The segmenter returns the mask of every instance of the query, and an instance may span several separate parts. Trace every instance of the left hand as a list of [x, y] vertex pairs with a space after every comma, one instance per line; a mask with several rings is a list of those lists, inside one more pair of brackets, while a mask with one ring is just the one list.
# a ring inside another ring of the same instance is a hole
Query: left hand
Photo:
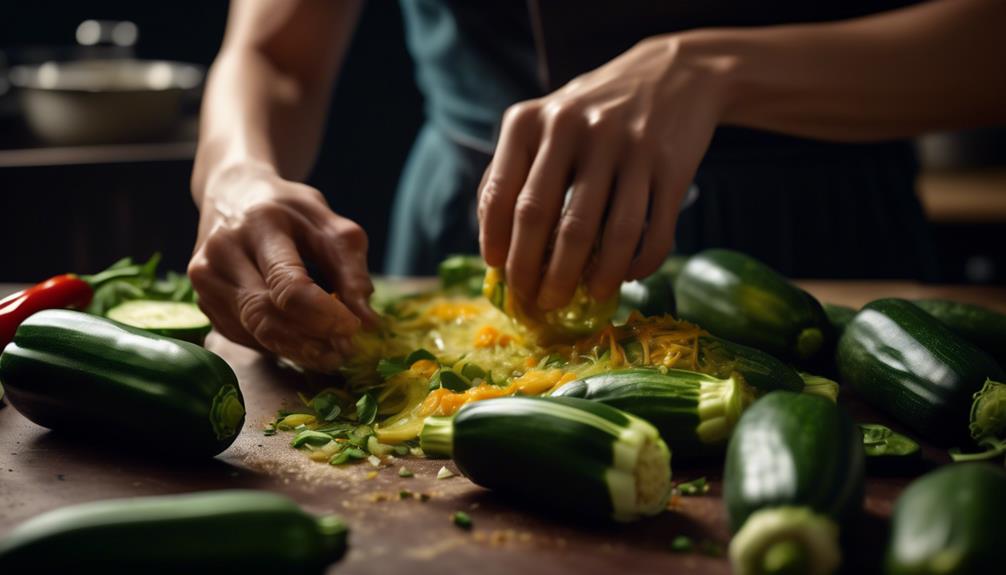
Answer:
[[[548, 96], [515, 104], [505, 112], [497, 148], [481, 184], [478, 209], [481, 251], [489, 266], [505, 266], [507, 281], [519, 302], [548, 310], [568, 304], [583, 275], [592, 296], [602, 301], [612, 295], [623, 280], [644, 277], [657, 269], [672, 248], [679, 206], [725, 108], [723, 71], [731, 62], [706, 57], [691, 48], [686, 35], [649, 38], [602, 67], [576, 78]], [[568, 205], [563, 209], [567, 189], [572, 190]]]

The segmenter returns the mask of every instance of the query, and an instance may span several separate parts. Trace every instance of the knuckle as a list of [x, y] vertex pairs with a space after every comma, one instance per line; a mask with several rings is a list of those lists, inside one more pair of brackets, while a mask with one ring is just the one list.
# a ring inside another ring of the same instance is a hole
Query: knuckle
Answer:
[[592, 243], [594, 234], [589, 223], [585, 218], [578, 214], [572, 212], [565, 215], [560, 225], [559, 234], [560, 241], [563, 241], [574, 247], [583, 247]]
[[545, 112], [548, 125], [555, 131], [564, 131], [577, 129], [584, 120], [583, 116], [576, 105], [568, 101], [557, 101], [547, 105]]
[[537, 121], [538, 117], [539, 103], [535, 100], [527, 100], [513, 104], [506, 109], [503, 118], [504, 125], [520, 128], [533, 124]]
[[618, 244], [632, 242], [638, 239], [642, 226], [642, 221], [636, 218], [626, 217], [611, 220], [608, 224], [607, 235], [611, 242]]
[[522, 194], [518, 199], [514, 211], [514, 218], [518, 225], [524, 227], [535, 227], [543, 224], [545, 220], [544, 207], [541, 201], [532, 194]]
[[261, 327], [264, 323], [270, 312], [271, 306], [271, 302], [269, 298], [264, 292], [241, 291], [236, 296], [236, 303], [239, 316], [238, 318], [242, 326], [250, 333], [255, 334]]
[[369, 243], [368, 236], [361, 226], [353, 222], [346, 221], [339, 226], [334, 233], [334, 238], [338, 248], [342, 250], [354, 252], [366, 251]]
[[303, 268], [293, 264], [282, 262], [272, 264], [267, 268], [264, 279], [271, 295], [271, 299], [279, 309], [286, 309], [297, 288], [308, 281]]
[[250, 222], [274, 222], [286, 216], [286, 207], [280, 202], [269, 201], [258, 203], [248, 208], [245, 214], [246, 220]]

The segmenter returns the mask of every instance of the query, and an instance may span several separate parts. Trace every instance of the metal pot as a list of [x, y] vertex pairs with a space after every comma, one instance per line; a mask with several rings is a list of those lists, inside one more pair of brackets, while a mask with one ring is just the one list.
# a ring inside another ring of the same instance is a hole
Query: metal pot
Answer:
[[204, 79], [204, 69], [195, 65], [166, 61], [124, 59], [48, 62], [35, 66], [18, 66], [11, 69], [10, 80], [20, 93], [21, 101], [27, 123], [39, 138], [49, 143], [63, 145], [128, 142], [153, 138], [166, 133], [179, 123], [183, 99], [187, 93], [199, 87]]

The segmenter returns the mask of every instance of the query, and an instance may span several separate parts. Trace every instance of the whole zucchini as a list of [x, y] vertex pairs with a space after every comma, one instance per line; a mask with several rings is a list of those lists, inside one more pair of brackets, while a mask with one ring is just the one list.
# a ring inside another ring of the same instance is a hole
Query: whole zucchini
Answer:
[[663, 512], [671, 489], [670, 451], [654, 427], [643, 420], [601, 403], [573, 397], [508, 397], [468, 403], [452, 418], [429, 417], [420, 435], [420, 445], [427, 456], [451, 456], [461, 472], [478, 485], [534, 501], [548, 507], [594, 517], [628, 521]]
[[307, 514], [287, 498], [270, 492], [233, 490], [180, 495], [146, 497], [100, 501], [66, 507], [40, 515], [18, 526], [0, 544], [0, 564], [14, 572], [35, 573], [64, 573], [81, 572], [83, 566], [92, 566], [102, 573], [150, 573], [239, 572], [320, 573], [325, 566], [341, 557], [346, 548], [347, 528], [337, 516], [315, 517]]
[[662, 439], [670, 445], [677, 457], [722, 452], [738, 418], [754, 398], [754, 390], [747, 385], [740, 374], [724, 379], [685, 370], [669, 369], [664, 372], [652, 369], [626, 369], [590, 376], [567, 384], [552, 393], [552, 397], [578, 397], [606, 404], [646, 420], [657, 428]]
[[816, 299], [758, 260], [739, 252], [722, 249], [709, 249], [692, 256], [679, 275], [674, 286], [678, 313], [682, 319], [694, 322], [717, 336], [762, 350], [784, 359], [809, 363], [819, 358], [829, 347], [830, 325], [821, 305]]
[[724, 499], [730, 527], [736, 533], [730, 545], [730, 559], [737, 574], [796, 573], [811, 575], [832, 573], [840, 563], [839, 529], [842, 524], [862, 508], [864, 493], [864, 456], [860, 431], [840, 408], [826, 398], [777, 390], [756, 401], [742, 416], [729, 443], [724, 472]]
[[849, 322], [850, 322], [857, 312], [854, 308], [837, 304], [823, 303], [822, 307], [831, 325], [832, 331], [836, 338], [841, 336]]
[[734, 373], [739, 373], [747, 383], [761, 394], [776, 390], [785, 390], [797, 392], [804, 390], [805, 382], [798, 372], [772, 355], [757, 349], [712, 336], [701, 336], [699, 340], [699, 350], [698, 365], [699, 371], [721, 378], [728, 378]]
[[242, 397], [235, 374], [223, 359], [198, 345], [158, 335], [100, 317], [70, 310], [47, 310], [34, 314], [22, 323], [0, 358], [0, 378], [6, 386], [9, 402], [31, 421], [50, 429], [75, 433], [92, 432], [96, 438], [116, 443], [131, 442], [188, 455], [214, 455], [226, 449], [240, 432], [245, 412]]
[[620, 312], [626, 314], [634, 309], [646, 317], [671, 314], [675, 314], [675, 303], [671, 276], [660, 269], [651, 275], [637, 281], [626, 282], [621, 285], [620, 292]]
[[897, 500], [892, 517], [892, 535], [888, 546], [885, 566], [887, 575], [985, 575], [1002, 572], [1006, 563], [1006, 546], [1004, 542], [1006, 527], [1006, 472], [989, 464], [979, 463], [951, 464], [932, 472], [913, 482]]
[[944, 299], [921, 299], [912, 301], [931, 315], [937, 318], [953, 331], [990, 355], [999, 363], [1000, 367], [1006, 368], [1006, 315], [981, 306]]
[[[1006, 402], [994, 401], [1005, 374], [990, 356], [954, 333], [940, 321], [906, 300], [884, 299], [868, 303], [849, 324], [838, 345], [837, 364], [843, 381], [852, 386], [865, 401], [886, 412], [911, 430], [941, 445], [961, 444], [972, 438], [976, 441], [1002, 434], [1006, 425]], [[988, 379], [992, 379], [987, 391], [979, 394]]]

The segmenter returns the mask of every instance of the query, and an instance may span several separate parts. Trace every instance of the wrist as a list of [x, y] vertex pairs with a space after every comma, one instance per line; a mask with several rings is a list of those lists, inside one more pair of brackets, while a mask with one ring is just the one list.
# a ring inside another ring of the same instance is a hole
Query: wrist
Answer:
[[691, 68], [698, 71], [704, 79], [715, 102], [721, 124], [739, 124], [745, 113], [745, 107], [755, 95], [750, 82], [746, 80], [754, 66], [754, 53], [750, 30], [732, 28], [695, 30], [676, 35], [675, 39], [679, 56]]
[[268, 163], [256, 160], [244, 159], [219, 164], [208, 170], [202, 179], [202, 184], [200, 192], [197, 197], [197, 206], [201, 211], [207, 203], [231, 202], [241, 196], [253, 193], [257, 187], [249, 186], [252, 181], [267, 181], [280, 179], [276, 168]]

